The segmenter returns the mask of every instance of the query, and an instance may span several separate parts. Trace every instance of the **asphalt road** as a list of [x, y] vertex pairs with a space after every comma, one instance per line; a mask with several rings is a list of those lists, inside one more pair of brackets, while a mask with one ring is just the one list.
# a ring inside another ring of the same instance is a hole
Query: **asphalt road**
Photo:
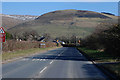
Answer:
[[107, 79], [106, 75], [99, 70], [92, 62], [87, 60], [76, 48], [70, 47], [62, 47], [64, 48], [60, 48], [53, 50], [51, 50], [47, 52], [40, 54], [35, 55], [33, 56], [24, 58], [10, 63], [4, 64], [3, 64], [2, 68], [3, 78], [74, 78], [91, 79], [101, 79], [99, 80]]

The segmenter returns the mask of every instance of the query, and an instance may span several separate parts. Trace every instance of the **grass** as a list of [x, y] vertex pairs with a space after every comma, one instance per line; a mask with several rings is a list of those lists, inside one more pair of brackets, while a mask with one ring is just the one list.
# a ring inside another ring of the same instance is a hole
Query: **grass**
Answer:
[[34, 26], [35, 28], [30, 27], [35, 30], [40, 34], [46, 33], [50, 33], [48, 34], [52, 35], [53, 38], [64, 36], [67, 37], [69, 34], [70, 38], [73, 34], [75, 34], [80, 37], [83, 37], [83, 32], [85, 37], [86, 36], [90, 34], [94, 31], [95, 28], [91, 27], [90, 28], [88, 27], [87, 27], [83, 28], [85, 27], [74, 26], [70, 26], [56, 25], [47, 25], [43, 26]]
[[47, 48], [35, 48], [24, 50], [19, 50], [12, 52], [6, 52], [2, 54], [2, 60], [5, 61], [11, 59], [17, 58], [20, 57], [29, 56], [36, 53], [40, 52], [45, 51], [56, 48], [57, 47], [51, 47]]
[[[75, 17], [73, 21], [65, 20], [52, 20], [52, 22], [48, 24], [48, 23], [41, 24], [41, 23], [36, 22], [35, 24], [31, 25], [32, 23], [26, 25], [22, 25], [18, 27], [16, 27], [8, 31], [11, 33], [15, 32], [17, 30], [18, 35], [22, 35], [19, 33], [22, 31], [25, 31], [29, 29], [27, 28], [37, 31], [39, 35], [41, 35], [45, 33], [50, 33], [48, 34], [52, 35], [53, 38], [64, 36], [66, 37], [68, 36], [67, 34], [71, 35], [75, 34], [79, 37], [83, 38], [84, 35], [84, 37], [89, 35], [90, 34], [94, 31], [98, 24], [99, 23], [100, 23], [106, 19], [96, 18], [77, 18]], [[72, 24], [71, 26], [71, 22], [74, 22], [73, 26]], [[20, 31], [18, 31], [19, 29]], [[62, 21], [64, 22], [61, 22]]]
[[98, 62], [116, 62], [118, 58], [118, 57], [108, 54], [107, 55], [104, 51], [94, 50], [89, 49], [85, 48], [78, 48], [84, 52], [95, 61]]
[[116, 63], [118, 64], [107, 64], [101, 65], [104, 67], [110, 71], [115, 73], [114, 74], [118, 76], [119, 78], [120, 76], [120, 63]]
[[[91, 59], [98, 63], [103, 63], [98, 66], [100, 66], [104, 67], [104, 68], [114, 74], [117, 74], [115, 75], [120, 77], [120, 63], [114, 63], [119, 61], [116, 60], [119, 58], [119, 57], [108, 54], [107, 55], [104, 51], [94, 50], [89, 49], [81, 47], [79, 48], [77, 49], [79, 49], [84, 52], [85, 52], [85, 54], [89, 56], [91, 58], [93, 58]], [[112, 63], [111, 64], [111, 62], [112, 62]]]

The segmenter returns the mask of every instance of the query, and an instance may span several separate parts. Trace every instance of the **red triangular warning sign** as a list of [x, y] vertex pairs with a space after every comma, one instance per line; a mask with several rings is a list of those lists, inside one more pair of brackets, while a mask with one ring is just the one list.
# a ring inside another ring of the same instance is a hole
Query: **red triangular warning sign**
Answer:
[[5, 30], [1, 27], [0, 29], [0, 33], [3, 34], [5, 34]]

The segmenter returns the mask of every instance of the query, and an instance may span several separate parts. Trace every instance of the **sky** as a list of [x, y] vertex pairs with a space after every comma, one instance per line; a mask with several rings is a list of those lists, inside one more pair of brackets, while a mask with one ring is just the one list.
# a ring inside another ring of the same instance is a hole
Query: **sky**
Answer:
[[20, 15], [42, 15], [42, 14], [57, 10], [73, 9], [80, 10], [85, 10], [99, 12], [103, 12], [114, 13], [112, 14], [118, 15], [118, 2], [2, 2], [2, 14], [6, 14], [13, 15], [11, 14]]

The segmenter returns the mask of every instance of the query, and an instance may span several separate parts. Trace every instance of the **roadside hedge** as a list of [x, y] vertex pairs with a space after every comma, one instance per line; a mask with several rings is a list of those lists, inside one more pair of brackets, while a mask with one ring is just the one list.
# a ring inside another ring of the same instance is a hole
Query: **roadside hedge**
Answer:
[[104, 29], [95, 31], [94, 33], [81, 41], [81, 45], [88, 48], [93, 49], [98, 49], [103, 50], [107, 53], [112, 54], [118, 56], [120, 56], [120, 24], [113, 24], [112, 26], [108, 26], [105, 30], [105, 27]]
[[[57, 46], [56, 43], [52, 42], [45, 42], [31, 41], [20, 41], [12, 40], [8, 40], [4, 43], [3, 44], [3, 51], [5, 52], [10, 51], [23, 50], [29, 49], [32, 48], [40, 48], [53, 47]], [[45, 45], [40, 45], [42, 43], [46, 45], [44, 46]]]

